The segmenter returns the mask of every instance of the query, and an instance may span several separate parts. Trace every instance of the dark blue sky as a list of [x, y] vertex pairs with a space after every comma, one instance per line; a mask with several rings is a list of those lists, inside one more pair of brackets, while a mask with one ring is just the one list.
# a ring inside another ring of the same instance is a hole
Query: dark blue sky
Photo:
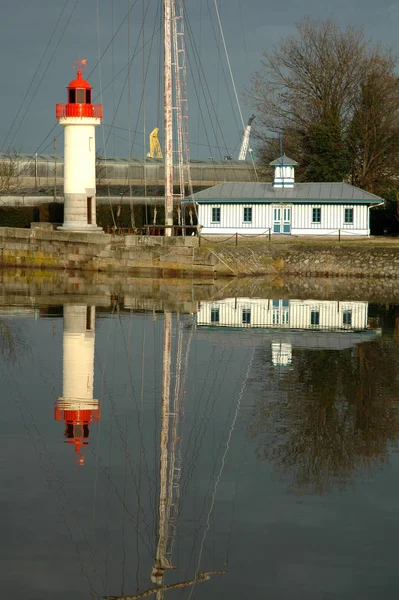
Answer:
[[[128, 41], [127, 20], [122, 26], [113, 43], [109, 45], [113, 33], [117, 30], [127, 13], [128, 0], [98, 0], [99, 18], [97, 18], [97, 0], [20, 0], [3, 4], [0, 28], [0, 43], [3, 59], [0, 135], [2, 151], [10, 146], [17, 151], [51, 153], [54, 135], [63, 135], [58, 126], [52, 131], [55, 124], [55, 104], [66, 100], [65, 87], [75, 74], [71, 67], [78, 54], [89, 62], [87, 71], [96, 96], [103, 87], [104, 127], [97, 132], [97, 147], [102, 154], [126, 156], [133, 143], [133, 156], [142, 157], [144, 153], [144, 141], [154, 126], [162, 127], [161, 99], [162, 91], [159, 84], [160, 44], [158, 0], [131, 0], [130, 35], [130, 53], [138, 52], [130, 71], [130, 93], [127, 79]], [[295, 32], [295, 22], [308, 15], [322, 19], [333, 14], [342, 25], [350, 24], [364, 28], [367, 37], [398, 50], [397, 27], [399, 20], [399, 2], [381, 0], [377, 3], [367, 0], [336, 0], [332, 3], [321, 0], [286, 0], [279, 4], [265, 0], [218, 0], [227, 45], [245, 122], [253, 110], [245, 102], [243, 92], [250, 84], [251, 73], [259, 67], [263, 49], [269, 49], [285, 36]], [[241, 125], [222, 46], [213, 0], [186, 0], [187, 23], [186, 27], [189, 70], [189, 101], [191, 152], [193, 158], [221, 157], [228, 153], [236, 156], [241, 138]], [[143, 6], [146, 11], [144, 63], [139, 34], [143, 18]], [[98, 66], [98, 28], [101, 54], [109, 47], [101, 61], [101, 78]], [[147, 72], [146, 90], [143, 95], [143, 70]], [[200, 77], [194, 56], [201, 60]], [[57, 144], [62, 149], [62, 137]], [[152, 47], [150, 41], [155, 29]]]

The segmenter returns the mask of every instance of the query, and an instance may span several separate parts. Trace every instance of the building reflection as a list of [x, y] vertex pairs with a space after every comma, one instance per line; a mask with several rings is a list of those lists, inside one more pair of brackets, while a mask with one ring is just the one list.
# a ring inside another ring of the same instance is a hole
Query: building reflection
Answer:
[[55, 420], [65, 422], [65, 442], [74, 447], [80, 465], [84, 464], [83, 446], [87, 445], [90, 432], [90, 425], [100, 421], [100, 410], [99, 401], [93, 398], [95, 337], [95, 307], [84, 305], [65, 305], [63, 315], [63, 386], [62, 397], [58, 398], [55, 404]]
[[[270, 339], [271, 361], [274, 366], [289, 367], [293, 359], [293, 348], [336, 349], [347, 348], [363, 341], [368, 337], [374, 337], [381, 331], [369, 328], [368, 309], [368, 302], [289, 299], [228, 298], [217, 302], [203, 302], [198, 306], [197, 323], [200, 328], [220, 328], [219, 335], [223, 336], [223, 329], [261, 330]], [[266, 343], [263, 335], [258, 343]]]
[[202, 304], [198, 313], [198, 324], [202, 331], [217, 343], [254, 347], [256, 351], [252, 376], [255, 397], [249, 418], [248, 433], [256, 444], [258, 459], [268, 461], [285, 478], [296, 493], [324, 494], [335, 488], [342, 489], [355, 479], [370, 474], [376, 469], [384, 467], [390, 460], [390, 449], [396, 447], [399, 436], [399, 414], [397, 408], [397, 389], [399, 382], [399, 354], [378, 335], [382, 332], [373, 325], [367, 302], [356, 302], [238, 298]]

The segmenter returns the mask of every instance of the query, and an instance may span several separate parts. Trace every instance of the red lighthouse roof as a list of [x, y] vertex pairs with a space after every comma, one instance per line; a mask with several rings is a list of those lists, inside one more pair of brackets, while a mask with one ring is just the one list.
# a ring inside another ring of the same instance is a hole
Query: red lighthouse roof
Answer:
[[81, 451], [82, 446], [88, 445], [89, 429], [89, 424], [100, 422], [100, 410], [98, 406], [98, 401], [96, 408], [92, 408], [88, 409], [84, 408], [74, 409], [66, 408], [65, 403], [58, 401], [55, 406], [54, 416], [56, 421], [64, 421], [66, 427], [64, 435], [67, 439], [65, 441], [75, 447], [75, 452], [79, 457], [79, 464], [84, 465], [84, 457]]
[[[92, 87], [87, 80], [83, 78], [81, 70], [77, 70], [77, 77], [69, 83], [67, 87], [68, 93], [67, 104], [56, 104], [56, 119], [67, 118], [91, 118], [102, 119], [103, 113], [101, 104], [92, 104]], [[85, 69], [85, 66], [86, 61], [80, 61], [78, 65]]]
[[71, 81], [67, 87], [69, 89], [92, 89], [92, 87], [87, 80], [85, 80], [82, 76], [82, 71], [79, 70], [77, 73], [77, 77], [73, 80]]

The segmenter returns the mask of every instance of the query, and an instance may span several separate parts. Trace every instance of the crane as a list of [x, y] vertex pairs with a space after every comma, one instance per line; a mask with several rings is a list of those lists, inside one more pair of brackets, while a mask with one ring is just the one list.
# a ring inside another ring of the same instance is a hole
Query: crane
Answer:
[[240, 161], [245, 161], [246, 159], [247, 153], [249, 149], [251, 153], [251, 151], [249, 147], [249, 143], [250, 135], [252, 124], [255, 118], [255, 115], [252, 115], [249, 119], [246, 127], [244, 131], [243, 137], [239, 154], [238, 159]]
[[164, 157], [163, 156], [160, 143], [158, 137], [159, 128], [155, 127], [149, 136], [150, 146], [150, 152], [146, 155], [149, 157], [154, 158], [161, 159]]

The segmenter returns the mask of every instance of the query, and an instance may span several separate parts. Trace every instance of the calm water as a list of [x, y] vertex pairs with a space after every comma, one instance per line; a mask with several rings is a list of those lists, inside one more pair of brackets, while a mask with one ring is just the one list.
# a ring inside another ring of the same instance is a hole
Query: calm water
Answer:
[[398, 596], [399, 462], [397, 451], [399, 432], [399, 307], [383, 294], [336, 288], [310, 296], [272, 287], [268, 295], [251, 297], [251, 289], [232, 295], [230, 287], [160, 285], [156, 282], [131, 284], [127, 293], [119, 286], [71, 281], [46, 285], [9, 278], [3, 288], [0, 310], [0, 359], [1, 597], [22, 600], [78, 600], [107, 597], [149, 597], [171, 599], [267, 598], [286, 599], [390, 599]]

